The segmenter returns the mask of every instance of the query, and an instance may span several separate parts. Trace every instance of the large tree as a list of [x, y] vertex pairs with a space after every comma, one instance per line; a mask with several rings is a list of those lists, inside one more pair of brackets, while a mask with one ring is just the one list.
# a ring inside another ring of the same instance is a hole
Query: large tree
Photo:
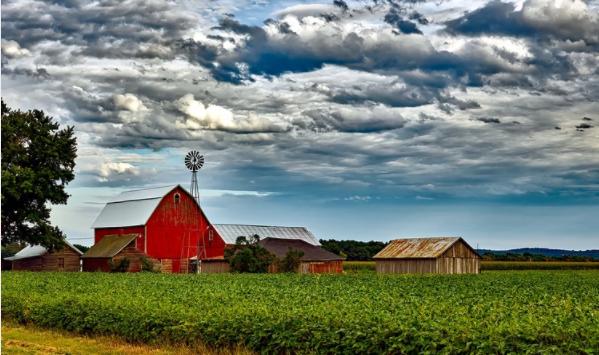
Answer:
[[58, 227], [50, 225], [50, 204], [66, 204], [69, 195], [65, 191], [65, 187], [74, 177], [74, 172], [76, 153], [76, 140], [73, 127], [60, 128], [59, 124], [39, 110], [22, 111], [10, 109], [2, 99], [1, 108], [1, 179], [1, 192], [2, 214], [1, 218], [2, 234], [2, 245], [18, 242], [42, 245], [52, 250], [63, 245], [64, 235]]

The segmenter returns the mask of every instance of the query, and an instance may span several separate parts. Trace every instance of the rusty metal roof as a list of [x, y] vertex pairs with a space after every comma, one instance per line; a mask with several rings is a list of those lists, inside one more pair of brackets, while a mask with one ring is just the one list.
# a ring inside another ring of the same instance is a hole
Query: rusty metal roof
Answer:
[[116, 255], [134, 240], [139, 234], [127, 234], [125, 235], [107, 235], [102, 238], [99, 242], [95, 244], [84, 254], [83, 254], [82, 258], [108, 258], [112, 257]]
[[393, 240], [382, 250], [373, 257], [376, 259], [382, 259], [389, 258], [393, 259], [398, 258], [435, 258], [440, 256], [461, 238], [457, 237], [431, 237], [429, 238], [421, 238], [399, 239]]

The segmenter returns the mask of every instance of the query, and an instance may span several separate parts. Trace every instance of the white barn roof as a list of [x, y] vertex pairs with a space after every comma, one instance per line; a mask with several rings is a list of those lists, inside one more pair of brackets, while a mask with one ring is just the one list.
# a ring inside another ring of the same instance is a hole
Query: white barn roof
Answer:
[[[40, 245], [28, 245], [13, 256], [4, 258], [10, 261], [11, 261], [41, 256], [47, 253], [47, 249]], [[65, 241], [66, 246], [74, 250], [81, 255], [83, 253], [67, 241]]]
[[304, 227], [293, 227], [271, 226], [250, 225], [230, 224], [215, 224], [213, 225], [226, 244], [235, 244], [237, 237], [242, 236], [246, 236], [258, 235], [261, 240], [266, 238], [287, 239], [293, 239], [302, 240], [313, 245], [320, 245], [320, 244], [313, 234]]
[[163, 197], [176, 188], [181, 185], [170, 185], [161, 187], [128, 191], [123, 192], [110, 200], [102, 210], [94, 222], [91, 228], [106, 228], [125, 227], [145, 225], [151, 216], [153, 212], [158, 206]]

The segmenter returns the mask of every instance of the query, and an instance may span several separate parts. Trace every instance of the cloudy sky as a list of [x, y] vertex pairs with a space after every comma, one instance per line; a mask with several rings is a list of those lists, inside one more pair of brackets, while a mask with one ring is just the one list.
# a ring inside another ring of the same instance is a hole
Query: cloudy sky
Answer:
[[190, 176], [182, 161], [189, 149], [202, 151], [208, 164], [199, 173], [202, 206], [212, 222], [308, 226], [320, 238], [386, 240], [401, 236], [458, 235], [483, 248], [538, 246], [583, 249], [599, 247], [599, 0], [531, 0], [510, 2], [469, 0], [401, 1], [241, 1], [84, 0], [46, 1], [2, 1], [2, 97], [12, 108], [41, 108], [62, 123], [76, 126], [78, 141], [77, 177], [69, 186], [70, 204], [55, 208], [52, 217], [74, 243], [91, 244], [91, 224], [108, 197], [126, 189], [179, 183], [188, 188]]

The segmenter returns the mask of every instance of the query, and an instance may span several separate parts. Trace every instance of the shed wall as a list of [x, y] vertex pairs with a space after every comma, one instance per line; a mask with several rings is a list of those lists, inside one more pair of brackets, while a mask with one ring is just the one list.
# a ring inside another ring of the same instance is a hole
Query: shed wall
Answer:
[[82, 258], [82, 268], [84, 272], [93, 272], [97, 271], [106, 272], [110, 272], [110, 268], [109, 264], [110, 258]]
[[47, 253], [41, 256], [17, 260], [13, 261], [12, 266], [13, 270], [32, 271], [61, 271], [76, 272], [80, 271], [80, 255], [69, 247], [65, 247], [62, 249], [51, 253]]
[[455, 258], [440, 258], [436, 259], [437, 269], [437, 273], [448, 274], [456, 274], [471, 273], [478, 274], [480, 269], [480, 259], [470, 258], [465, 258], [457, 257]]
[[376, 264], [376, 269], [378, 273], [396, 273], [400, 274], [409, 273], [436, 273], [436, 260], [431, 258], [432, 259], [385, 259], [375, 260]]
[[469, 247], [461, 240], [460, 240], [455, 243], [446, 251], [440, 256], [446, 258], [456, 257], [465, 258], [479, 258], [479, 256]]

